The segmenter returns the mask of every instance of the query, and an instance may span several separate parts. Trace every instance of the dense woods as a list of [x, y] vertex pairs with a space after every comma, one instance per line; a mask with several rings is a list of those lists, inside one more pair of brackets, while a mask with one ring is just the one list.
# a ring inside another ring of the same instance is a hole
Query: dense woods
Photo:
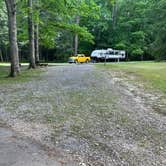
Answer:
[[[48, 0], [50, 1], [42, 0], [21, 0], [23, 1], [0, 0], [0, 61], [11, 61], [11, 75], [13, 76], [19, 74], [19, 59], [23, 62], [29, 61], [30, 65], [29, 68], [35, 68], [36, 62], [40, 60], [45, 61], [61, 62], [66, 60], [69, 56], [78, 52], [89, 55], [93, 49], [103, 49], [107, 48], [122, 49], [127, 51], [127, 60], [166, 60], [166, 0], [84, 0]], [[16, 21], [15, 15], [18, 17]]]

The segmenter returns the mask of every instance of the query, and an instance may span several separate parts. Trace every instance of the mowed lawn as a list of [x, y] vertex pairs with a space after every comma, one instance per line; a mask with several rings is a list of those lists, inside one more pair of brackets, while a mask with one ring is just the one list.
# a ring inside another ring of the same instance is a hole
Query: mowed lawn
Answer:
[[131, 75], [131, 76], [135, 76], [136, 79], [134, 80], [144, 84], [146, 88], [150, 88], [155, 90], [159, 90], [165, 93], [166, 93], [166, 63], [164, 62], [159, 62], [161, 63], [155, 62], [125, 62], [123, 63], [110, 63], [105, 66], [105, 68], [115, 71], [119, 72], [120, 73], [124, 73], [124, 76], [127, 77]]
[[17, 83], [25, 82], [33, 79], [34, 77], [38, 77], [43, 70], [42, 69], [30, 70], [26, 69], [28, 68], [28, 65], [27, 64], [23, 64], [21, 68], [21, 72], [19, 76], [14, 78], [8, 77], [10, 70], [10, 64], [8, 63], [0, 63], [0, 84], [4, 84]]

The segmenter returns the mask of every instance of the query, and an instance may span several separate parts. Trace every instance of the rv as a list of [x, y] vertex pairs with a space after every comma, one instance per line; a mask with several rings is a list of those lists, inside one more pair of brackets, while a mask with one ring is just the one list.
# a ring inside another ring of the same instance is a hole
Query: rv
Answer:
[[125, 51], [123, 50], [114, 50], [110, 48], [106, 50], [102, 49], [103, 50], [94, 50], [91, 54], [91, 58], [95, 61], [109, 60], [114, 59], [116, 60], [125, 59], [126, 55], [125, 56]]

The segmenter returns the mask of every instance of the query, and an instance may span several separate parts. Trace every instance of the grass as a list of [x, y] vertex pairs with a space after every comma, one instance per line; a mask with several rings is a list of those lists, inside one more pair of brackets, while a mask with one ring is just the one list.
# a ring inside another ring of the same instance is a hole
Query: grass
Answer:
[[14, 78], [10, 77], [8, 77], [10, 69], [10, 67], [8, 63], [0, 63], [0, 84], [6, 84], [17, 83], [26, 82], [32, 80], [32, 79], [37, 77], [41, 74], [42, 70], [41, 69], [31, 70], [27, 70], [27, 66], [26, 64], [22, 65], [21, 70], [21, 72], [19, 76]]
[[[105, 68], [115, 71], [120, 72], [124, 72], [124, 76], [128, 77], [126, 76], [132, 75], [136, 77], [136, 80], [134, 81], [140, 81], [144, 84], [147, 89], [152, 88], [156, 90], [159, 90], [165, 93], [166, 93], [166, 63], [148, 62], [135, 62], [131, 63], [127, 62], [125, 63], [111, 63], [106, 65]], [[101, 64], [100, 65], [101, 67]]]

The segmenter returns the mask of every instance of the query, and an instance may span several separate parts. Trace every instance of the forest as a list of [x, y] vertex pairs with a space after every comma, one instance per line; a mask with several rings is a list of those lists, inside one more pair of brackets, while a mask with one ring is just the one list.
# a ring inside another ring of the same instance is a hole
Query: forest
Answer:
[[20, 72], [19, 62], [29, 62], [29, 68], [35, 68], [39, 61], [54, 62], [66, 62], [68, 57], [73, 54], [82, 53], [89, 55], [93, 50], [109, 48], [126, 50], [127, 54], [127, 60], [152, 60], [161, 61], [166, 60], [166, 0], [55, 0], [0, 0], [0, 62], [11, 62], [11, 76], [15, 76]]

